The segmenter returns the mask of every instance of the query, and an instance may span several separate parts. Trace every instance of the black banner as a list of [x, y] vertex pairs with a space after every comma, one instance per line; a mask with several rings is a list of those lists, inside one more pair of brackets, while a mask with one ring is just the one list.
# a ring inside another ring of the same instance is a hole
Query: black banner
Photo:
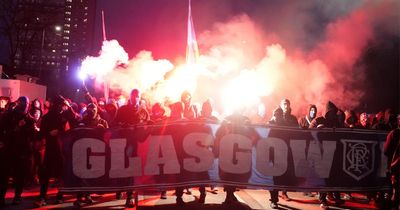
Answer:
[[162, 189], [183, 186], [216, 185], [232, 185], [245, 188], [282, 189], [293, 191], [364, 191], [388, 189], [390, 184], [386, 177], [387, 158], [383, 154], [383, 146], [387, 133], [364, 130], [334, 129], [311, 129], [307, 130], [284, 127], [248, 126], [229, 124], [215, 124], [189, 122], [164, 125], [140, 126], [115, 129], [101, 129], [79, 128], [70, 131], [62, 138], [64, 158], [63, 192], [88, 191], [88, 192], [119, 191], [131, 189]]

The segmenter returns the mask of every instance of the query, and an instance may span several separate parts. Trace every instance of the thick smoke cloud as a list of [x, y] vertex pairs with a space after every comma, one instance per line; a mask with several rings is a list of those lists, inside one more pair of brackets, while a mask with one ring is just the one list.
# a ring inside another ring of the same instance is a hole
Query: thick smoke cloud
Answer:
[[[317, 104], [320, 112], [324, 112], [324, 104], [330, 99], [343, 109], [357, 108], [365, 94], [363, 86], [366, 77], [361, 58], [363, 53], [381, 30], [399, 37], [397, 28], [399, 1], [341, 1], [334, 4], [324, 1], [311, 1], [286, 4], [280, 3], [263, 11], [266, 1], [259, 1], [259, 7], [249, 5], [233, 17], [213, 24], [208, 30], [197, 31], [200, 55], [198, 66], [189, 68], [183, 65], [182, 58], [173, 63], [166, 60], [155, 60], [149, 51], [142, 51], [129, 61], [127, 66], [116, 68], [104, 78], [110, 81], [112, 87], [122, 88], [126, 94], [133, 87], [141, 88], [152, 101], [178, 100], [180, 92], [186, 89], [191, 91], [196, 101], [200, 102], [213, 97], [218, 112], [225, 114], [239, 108], [238, 104], [246, 107], [257, 106], [262, 102], [266, 107], [267, 115], [278, 105], [280, 100], [284, 98], [291, 99], [294, 114], [303, 114], [309, 103]], [[226, 6], [225, 11], [236, 11], [230, 3], [222, 1]], [[200, 20], [201, 24], [211, 21], [207, 20]], [[192, 7], [196, 12], [196, 7]]]

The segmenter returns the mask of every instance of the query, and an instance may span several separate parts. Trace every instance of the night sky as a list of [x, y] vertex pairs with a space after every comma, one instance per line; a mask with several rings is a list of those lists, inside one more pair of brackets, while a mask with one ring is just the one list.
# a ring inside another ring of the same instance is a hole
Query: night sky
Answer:
[[[327, 94], [334, 95], [337, 83], [341, 83], [339, 89], [343, 89], [339, 95], [345, 102], [347, 94], [353, 100], [359, 100], [354, 107], [352, 103], [342, 103], [352, 108], [373, 112], [389, 107], [398, 111], [400, 98], [399, 87], [399, 49], [400, 3], [395, 1], [284, 1], [246, 0], [192, 0], [192, 14], [201, 54], [206, 54], [210, 52], [215, 42], [211, 43], [210, 35], [221, 35], [215, 32], [232, 22], [235, 18], [242, 17], [255, 26], [260, 37], [260, 45], [279, 43], [285, 50], [287, 55], [307, 62], [311, 59], [317, 57], [326, 63], [335, 78], [327, 88]], [[121, 0], [117, 1], [99, 0], [97, 6], [96, 29], [94, 43], [94, 56], [101, 46], [100, 10], [105, 10], [107, 38], [118, 40], [128, 53], [131, 58], [142, 50], [150, 51], [155, 59], [169, 59], [172, 63], [185, 57], [187, 13], [188, 0]], [[342, 67], [335, 58], [340, 59], [342, 54], [335, 52], [330, 55], [330, 50], [334, 49], [338, 42], [346, 46], [351, 62], [351, 67]], [[360, 23], [365, 23], [357, 19], [357, 13], [365, 16], [369, 25], [358, 29]], [[249, 55], [249, 60], [260, 60], [263, 56], [256, 49], [253, 55]], [[308, 83], [290, 87], [295, 92], [307, 91], [300, 88], [309, 85]], [[353, 46], [354, 42], [365, 38], [362, 44]], [[348, 23], [341, 20], [349, 18], [356, 21]], [[294, 101], [308, 100], [307, 96]], [[223, 40], [229, 44], [231, 38]], [[282, 99], [283, 94], [275, 96]], [[359, 94], [359, 89], [364, 94]]]

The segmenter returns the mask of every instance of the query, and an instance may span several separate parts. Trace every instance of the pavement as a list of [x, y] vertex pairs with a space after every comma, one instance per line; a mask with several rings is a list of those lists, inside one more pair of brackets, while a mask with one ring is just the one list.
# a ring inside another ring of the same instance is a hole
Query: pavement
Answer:
[[[198, 203], [199, 195], [198, 189], [193, 188], [192, 195], [184, 194], [183, 199], [186, 205], [182, 206], [176, 206], [175, 201], [176, 197], [173, 190], [167, 191], [167, 199], [160, 199], [160, 193], [139, 192], [139, 202], [137, 206], [129, 209], [154, 210], [173, 210], [177, 209], [188, 210], [233, 210], [245, 210], [271, 209], [269, 206], [269, 192], [266, 190], [242, 189], [234, 193], [239, 202], [231, 204], [223, 204], [226, 195], [222, 188], [218, 187], [218, 194], [212, 194], [210, 190], [207, 193], [205, 204]], [[49, 205], [40, 208], [36, 208], [34, 204], [39, 194], [39, 187], [36, 186], [24, 191], [23, 196], [23, 201], [18, 205], [12, 205], [13, 189], [9, 189], [6, 198], [7, 207], [2, 208], [12, 210], [29, 209], [79, 209], [73, 205], [75, 195], [64, 195], [64, 203], [55, 205], [55, 196], [57, 191], [54, 187], [49, 189], [49, 197], [48, 201]], [[318, 200], [316, 196], [312, 197], [306, 196], [301, 192], [287, 192], [292, 201], [285, 201], [281, 199], [278, 204], [280, 209], [293, 210], [321, 210]], [[86, 209], [111, 209], [125, 209], [125, 200], [115, 200], [115, 192], [101, 195], [92, 195], [94, 203], [90, 205], [86, 205], [79, 208]], [[345, 203], [339, 206], [330, 205], [328, 209], [340, 209], [338, 210], [351, 209], [357, 210], [366, 209], [377, 209], [372, 201], [369, 203], [364, 194], [353, 193], [353, 200], [345, 200]]]

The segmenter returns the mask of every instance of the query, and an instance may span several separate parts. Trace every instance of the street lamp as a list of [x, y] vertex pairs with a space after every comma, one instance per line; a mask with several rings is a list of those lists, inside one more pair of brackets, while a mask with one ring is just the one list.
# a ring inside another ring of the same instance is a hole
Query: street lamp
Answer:
[[58, 25], [57, 25], [54, 27], [55, 31], [61, 31], [62, 27]]

